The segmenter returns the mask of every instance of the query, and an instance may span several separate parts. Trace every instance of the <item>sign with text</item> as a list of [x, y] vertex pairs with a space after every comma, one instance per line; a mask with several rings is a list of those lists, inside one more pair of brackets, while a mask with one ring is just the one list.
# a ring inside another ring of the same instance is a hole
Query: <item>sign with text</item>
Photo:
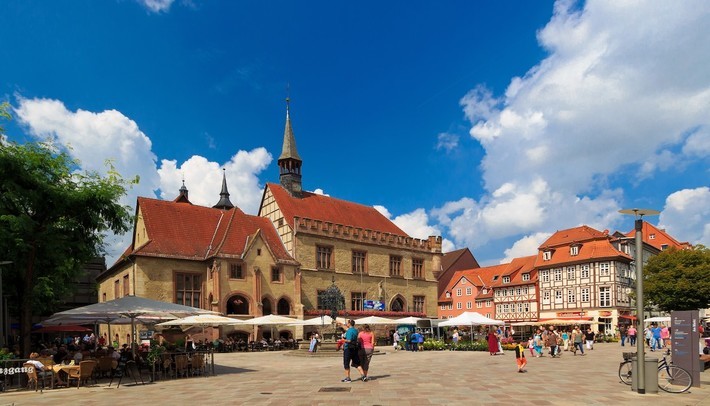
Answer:
[[693, 380], [693, 386], [700, 387], [699, 348], [699, 332], [698, 328], [699, 322], [699, 312], [695, 310], [693, 311], [675, 311], [671, 312], [672, 352], [673, 363], [687, 370], [690, 374]]
[[369, 300], [365, 300], [364, 303], [364, 310], [373, 310], [384, 311], [385, 307], [383, 303], [379, 301]]

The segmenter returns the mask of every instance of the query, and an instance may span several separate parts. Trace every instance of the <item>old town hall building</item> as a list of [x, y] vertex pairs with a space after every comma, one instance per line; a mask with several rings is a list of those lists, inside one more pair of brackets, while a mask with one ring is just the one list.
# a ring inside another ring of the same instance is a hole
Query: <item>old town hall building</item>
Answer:
[[[354, 316], [367, 313], [370, 307], [390, 312], [436, 316], [437, 286], [435, 275], [441, 268], [441, 237], [433, 236], [426, 239], [413, 239], [373, 207], [304, 191], [302, 185], [302, 161], [297, 151], [288, 108], [282, 152], [278, 160], [280, 173], [279, 184], [269, 183], [265, 186], [258, 215], [249, 215], [231, 203], [225, 176], [217, 204], [212, 207], [197, 206], [190, 202], [187, 188], [184, 184], [173, 201], [141, 197], [137, 199], [132, 242], [118, 261], [97, 278], [100, 302], [133, 295], [213, 310], [229, 316], [244, 318], [272, 314], [288, 315], [301, 318], [320, 314], [319, 294], [334, 282], [345, 296], [346, 312]], [[248, 335], [258, 332], [250, 327], [237, 327], [235, 333]]]

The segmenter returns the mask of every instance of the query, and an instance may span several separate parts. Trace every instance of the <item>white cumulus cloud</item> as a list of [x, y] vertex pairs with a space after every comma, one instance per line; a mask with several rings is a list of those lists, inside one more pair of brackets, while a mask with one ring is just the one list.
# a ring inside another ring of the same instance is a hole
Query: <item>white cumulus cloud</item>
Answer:
[[[140, 177], [140, 183], [130, 190], [120, 203], [134, 207], [138, 196], [153, 197], [158, 190], [161, 198], [171, 200], [176, 197], [184, 179], [189, 192], [189, 198], [195, 204], [211, 206], [218, 202], [224, 168], [231, 201], [249, 214], [256, 214], [262, 193], [262, 189], [257, 176], [272, 162], [272, 156], [263, 148], [256, 148], [250, 151], [237, 151], [228, 162], [218, 163], [201, 156], [194, 156], [181, 163], [168, 159], [162, 159], [158, 168], [158, 159], [153, 152], [150, 138], [139, 129], [137, 123], [116, 110], [93, 112], [83, 110], [71, 111], [59, 100], [45, 99], [28, 99], [20, 97], [15, 111], [19, 122], [26, 128], [28, 133], [38, 139], [49, 141], [57, 148], [64, 149], [80, 162], [82, 169], [106, 174], [105, 160], [111, 160], [117, 171], [125, 178]], [[107, 240], [107, 262], [110, 266], [130, 243], [131, 236], [127, 234], [123, 236], [109, 236]]]
[[710, 246], [710, 187], [701, 187], [693, 189], [686, 189], [675, 192], [668, 196], [664, 208], [660, 215], [659, 228], [665, 228], [668, 233], [678, 239], [689, 242], [692, 244], [702, 244], [706, 246]]
[[[522, 254], [541, 235], [582, 224], [605, 230], [620, 221], [617, 211], [624, 203], [624, 192], [612, 181], [620, 174], [650, 182], [659, 171], [683, 171], [686, 165], [707, 158], [709, 149], [710, 103], [710, 48], [706, 45], [710, 32], [710, 3], [693, 0], [684, 4], [588, 1], [581, 10], [571, 1], [557, 1], [552, 19], [538, 34], [538, 42], [549, 54], [522, 77], [512, 78], [504, 94], [499, 96], [479, 85], [461, 99], [462, 108], [471, 125], [470, 134], [486, 151], [482, 163], [485, 195], [477, 199], [466, 198], [446, 203], [430, 212], [457, 245], [474, 247], [505, 238], [518, 238], [517, 242], [506, 252], [506, 256]], [[676, 238], [701, 239], [700, 231], [677, 227]], [[668, 198], [665, 218], [670, 220], [672, 205], [674, 194]]]

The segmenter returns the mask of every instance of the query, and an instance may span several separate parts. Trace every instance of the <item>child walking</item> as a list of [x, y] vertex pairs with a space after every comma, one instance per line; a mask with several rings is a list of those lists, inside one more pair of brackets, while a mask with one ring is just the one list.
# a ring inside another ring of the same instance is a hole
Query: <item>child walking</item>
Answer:
[[527, 365], [527, 361], [525, 357], [525, 349], [523, 345], [520, 342], [516, 344], [515, 351], [516, 361], [518, 368], [518, 373], [522, 373], [526, 372], [525, 367]]

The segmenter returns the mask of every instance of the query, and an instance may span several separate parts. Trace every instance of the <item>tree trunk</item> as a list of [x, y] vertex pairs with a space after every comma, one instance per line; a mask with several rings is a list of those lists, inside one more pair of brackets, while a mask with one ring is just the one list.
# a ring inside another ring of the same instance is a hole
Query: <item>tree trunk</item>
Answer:
[[20, 314], [20, 347], [22, 356], [27, 357], [29, 356], [31, 349], [31, 331], [32, 327], [33, 291], [34, 284], [33, 282], [34, 266], [36, 249], [34, 243], [28, 257], [26, 273], [25, 274], [23, 290], [20, 294], [21, 305]]

